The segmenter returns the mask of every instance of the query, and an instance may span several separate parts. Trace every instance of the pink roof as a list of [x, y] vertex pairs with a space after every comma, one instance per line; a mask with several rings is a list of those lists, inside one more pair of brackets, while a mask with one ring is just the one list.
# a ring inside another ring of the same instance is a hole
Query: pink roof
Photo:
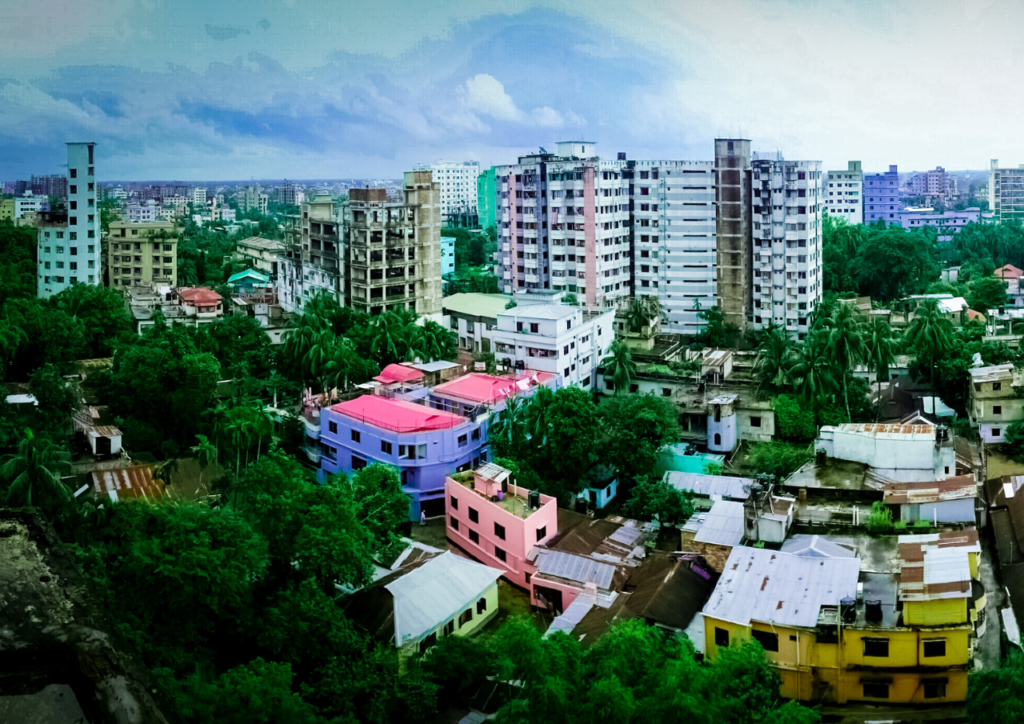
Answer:
[[423, 373], [419, 370], [399, 364], [388, 364], [378, 376], [374, 377], [375, 380], [384, 383], [407, 382], [418, 380], [423, 378]]
[[465, 423], [466, 419], [458, 415], [417, 404], [398, 400], [393, 400], [374, 395], [364, 395], [353, 400], [332, 405], [331, 410], [374, 426], [398, 432], [417, 432], [452, 428]]
[[1003, 279], [1020, 279], [1024, 275], [1024, 271], [1010, 264], [1006, 264], [995, 271], [994, 276]]
[[[508, 377], [502, 377], [480, 373], [471, 373], [432, 388], [434, 392], [444, 395], [449, 395], [473, 401], [492, 404], [504, 398], [516, 394], [518, 385], [525, 382], [528, 390], [532, 376], [526, 376], [516, 379]], [[542, 384], [555, 376], [549, 373], [536, 372], [537, 383]]]
[[222, 298], [218, 293], [210, 289], [200, 287], [198, 288], [182, 288], [178, 290], [178, 295], [185, 301], [195, 303], [213, 303], [220, 302]]

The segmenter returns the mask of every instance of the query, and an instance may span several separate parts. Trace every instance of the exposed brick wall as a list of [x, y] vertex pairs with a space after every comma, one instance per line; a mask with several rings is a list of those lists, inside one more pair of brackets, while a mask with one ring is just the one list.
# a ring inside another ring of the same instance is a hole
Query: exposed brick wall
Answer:
[[700, 554], [705, 558], [707, 562], [715, 571], [720, 573], [724, 570], [725, 564], [731, 552], [732, 547], [693, 541], [695, 532], [683, 531], [681, 538], [681, 550]]

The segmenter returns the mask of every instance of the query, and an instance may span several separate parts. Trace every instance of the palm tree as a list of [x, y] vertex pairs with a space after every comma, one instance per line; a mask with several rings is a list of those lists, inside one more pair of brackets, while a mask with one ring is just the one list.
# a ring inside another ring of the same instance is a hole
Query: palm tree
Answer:
[[240, 474], [241, 453], [243, 446], [247, 445], [251, 429], [251, 424], [246, 415], [240, 414], [243, 408], [236, 408], [229, 413], [228, 420], [223, 429], [230, 439], [232, 447], [236, 450], [236, 475]]
[[867, 329], [865, 340], [866, 351], [865, 360], [869, 369], [875, 371], [880, 393], [882, 382], [889, 380], [889, 370], [895, 362], [895, 356], [897, 348], [897, 341], [893, 335], [890, 325], [884, 319], [876, 319]]
[[613, 378], [616, 396], [622, 389], [628, 389], [632, 378], [637, 374], [637, 366], [633, 359], [629, 348], [622, 340], [615, 340], [608, 349], [608, 355], [603, 359], [604, 375], [607, 379], [609, 375]]
[[178, 471], [180, 460], [178, 456], [168, 458], [157, 465], [154, 472], [154, 478], [163, 481], [165, 485], [171, 485], [171, 475]]
[[625, 318], [627, 329], [631, 332], [638, 333], [647, 322], [647, 309], [642, 299], [633, 297], [629, 301], [626, 311]]
[[793, 362], [793, 343], [784, 328], [771, 321], [763, 331], [762, 339], [755, 362], [754, 370], [759, 380], [759, 384], [768, 384], [777, 388], [783, 388], [789, 381], [789, 372]]
[[422, 331], [421, 344], [425, 360], [431, 362], [442, 359], [451, 345], [451, 338], [454, 336], [452, 332], [436, 322], [429, 321], [424, 324]]
[[836, 368], [836, 372], [841, 378], [841, 385], [847, 417], [847, 421], [851, 419], [847, 390], [847, 375], [865, 357], [866, 349], [852, 305], [840, 304], [834, 311], [829, 320], [827, 332], [827, 349], [829, 357]]
[[548, 387], [540, 386], [525, 405], [525, 419], [527, 433], [535, 445], [542, 446], [546, 444], [550, 423], [548, 413], [555, 398], [554, 392]]
[[914, 311], [914, 316], [906, 330], [905, 337], [908, 347], [912, 348], [918, 357], [927, 355], [930, 363], [931, 380], [934, 385], [935, 360], [940, 357], [953, 346], [954, 331], [952, 322], [944, 316], [935, 299], [927, 299]]
[[302, 360], [302, 367], [305, 373], [320, 384], [322, 392], [325, 385], [326, 374], [326, 367], [331, 357], [336, 344], [336, 337], [332, 329], [326, 328], [312, 334], [308, 339], [308, 345]]
[[339, 337], [324, 368], [327, 383], [334, 387], [340, 387], [343, 392], [347, 390], [349, 377], [359, 361], [359, 357], [352, 342], [344, 337]]
[[60, 504], [71, 500], [72, 492], [62, 479], [62, 475], [70, 469], [71, 458], [67, 450], [45, 437], [38, 436], [30, 429], [26, 429], [15, 453], [6, 455], [0, 468], [0, 478], [7, 487], [6, 501], [8, 505], [19, 507], [26, 506]]
[[497, 450], [503, 450], [505, 454], [513, 455], [523, 450], [526, 437], [526, 405], [520, 396], [514, 396], [507, 399], [504, 408], [500, 412], [494, 411], [488, 417], [488, 440], [497, 445]]
[[408, 337], [404, 322], [399, 315], [391, 311], [386, 311], [377, 316], [371, 323], [373, 335], [371, 346], [371, 353], [375, 356], [382, 355], [390, 359], [395, 360], [400, 358], [399, 347]]
[[200, 468], [200, 474], [199, 487], [202, 488], [204, 470], [211, 462], [215, 462], [218, 458], [218, 449], [209, 440], [204, 434], [197, 435], [198, 444], [192, 448]]
[[828, 351], [828, 333], [824, 329], [808, 333], [803, 345], [796, 350], [795, 361], [789, 372], [801, 397], [813, 405], [817, 423], [819, 406], [825, 403], [836, 390], [836, 383], [833, 374], [833, 367]]

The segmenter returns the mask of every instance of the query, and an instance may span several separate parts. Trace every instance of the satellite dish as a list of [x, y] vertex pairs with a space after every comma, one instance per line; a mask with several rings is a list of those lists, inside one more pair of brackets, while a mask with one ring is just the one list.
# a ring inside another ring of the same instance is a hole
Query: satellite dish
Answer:
[[547, 153], [547, 151], [542, 147], [540, 147], [540, 152], [543, 153]]

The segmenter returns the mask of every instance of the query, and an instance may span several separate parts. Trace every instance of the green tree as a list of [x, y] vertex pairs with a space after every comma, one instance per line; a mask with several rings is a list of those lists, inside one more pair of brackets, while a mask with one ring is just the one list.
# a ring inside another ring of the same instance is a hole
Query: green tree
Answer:
[[793, 363], [793, 343], [784, 328], [771, 322], [764, 331], [755, 362], [754, 370], [760, 385], [766, 385], [780, 390], [789, 384], [789, 373]]
[[735, 346], [739, 335], [739, 328], [734, 324], [726, 320], [723, 311], [716, 306], [697, 312], [698, 319], [705, 324], [696, 336], [695, 341], [708, 347], [721, 348], [731, 348]]
[[1000, 279], [993, 277], [983, 277], [970, 283], [967, 296], [967, 301], [971, 309], [987, 315], [991, 309], [1000, 309], [1006, 306], [1007, 302], [1006, 284]]
[[854, 316], [852, 305], [844, 304], [837, 306], [828, 323], [826, 352], [839, 376], [847, 418], [850, 419], [850, 410], [847, 380], [847, 376], [866, 355], [866, 348], [861, 334], [860, 323]]
[[62, 291], [50, 300], [51, 305], [73, 319], [82, 323], [85, 347], [84, 353], [91, 357], [107, 357], [111, 355], [116, 341], [120, 336], [133, 333], [134, 321], [127, 310], [123, 296], [119, 291], [102, 286], [86, 284], [75, 284]]
[[71, 500], [71, 491], [62, 478], [70, 471], [71, 458], [67, 450], [46, 437], [38, 436], [31, 429], [26, 429], [16, 451], [3, 457], [0, 466], [0, 477], [6, 489], [6, 504], [13, 507], [39, 507], [50, 513]]
[[797, 445], [780, 442], [760, 442], [751, 446], [750, 455], [750, 464], [758, 474], [764, 474], [773, 475], [779, 482], [783, 481], [804, 464], [810, 460], [811, 454], [806, 445]]
[[876, 319], [866, 327], [864, 334], [865, 352], [864, 360], [870, 370], [874, 372], [880, 389], [883, 382], [888, 382], [890, 375], [890, 370], [895, 364], [895, 359], [898, 348], [898, 340], [894, 335], [889, 324], [884, 319]]
[[219, 452], [216, 446], [212, 444], [206, 435], [200, 434], [197, 437], [197, 445], [192, 448], [200, 468], [199, 488], [203, 489], [203, 476], [206, 468], [212, 463], [218, 461]]
[[1024, 655], [1019, 651], [1012, 651], [997, 669], [977, 669], [970, 673], [967, 700], [967, 713], [970, 724], [990, 724], [997, 722], [1024, 721]]
[[773, 405], [777, 437], [782, 441], [809, 443], [815, 439], [818, 430], [814, 410], [808, 408], [806, 403], [789, 394], [783, 394], [774, 398]]
[[604, 378], [612, 377], [616, 395], [623, 391], [629, 391], [631, 380], [638, 372], [636, 363], [633, 361], [632, 354], [628, 346], [622, 340], [614, 340], [608, 349], [607, 355], [602, 362]]
[[931, 379], [934, 384], [936, 362], [948, 352], [953, 342], [954, 332], [952, 323], [942, 312], [936, 300], [928, 299], [915, 310], [905, 333], [905, 343], [914, 355], [927, 360], [931, 371]]
[[607, 399], [599, 408], [604, 436], [600, 457], [602, 461], [612, 466], [617, 471], [621, 484], [639, 476], [652, 474], [658, 459], [658, 453], [665, 446], [676, 442], [679, 438], [678, 413], [674, 404], [667, 399], [650, 395], [626, 394]]
[[226, 724], [316, 724], [320, 721], [315, 708], [293, 691], [293, 674], [289, 664], [269, 662], [257, 657], [253, 662], [230, 669], [212, 682], [208, 682], [203, 675], [194, 674], [184, 687], [182, 712], [190, 721], [219, 722]]
[[808, 333], [803, 345], [796, 350], [794, 363], [790, 371], [796, 388], [801, 398], [811, 404], [817, 418], [820, 410], [835, 394], [837, 386], [828, 349], [828, 332], [824, 330], [815, 330]]
[[690, 495], [676, 489], [665, 480], [656, 478], [651, 479], [646, 476], [638, 476], [631, 487], [631, 494], [625, 505], [625, 510], [629, 516], [645, 520], [657, 520], [664, 525], [677, 527], [688, 519], [693, 513], [694, 507]]
[[66, 432], [67, 425], [75, 411], [82, 405], [74, 386], [68, 383], [57, 367], [52, 364], [45, 364], [34, 372], [30, 380], [30, 389], [37, 402], [40, 411], [46, 418], [51, 428], [60, 433]]

